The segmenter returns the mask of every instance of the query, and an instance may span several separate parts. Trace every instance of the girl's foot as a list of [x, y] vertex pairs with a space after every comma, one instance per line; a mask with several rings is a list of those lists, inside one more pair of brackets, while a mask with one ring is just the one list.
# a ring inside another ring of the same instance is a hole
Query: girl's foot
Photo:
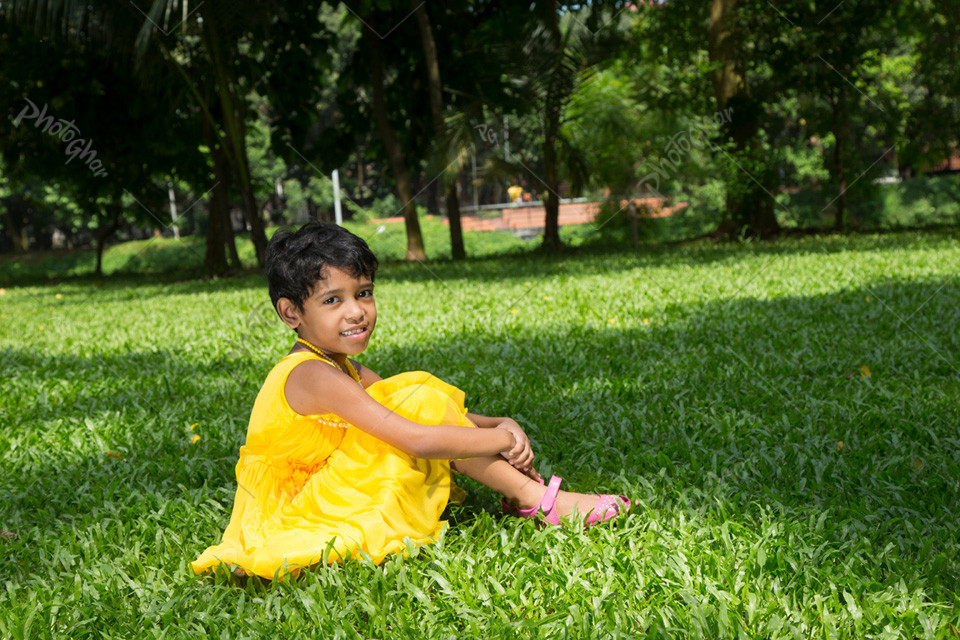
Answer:
[[629, 509], [630, 501], [622, 496], [604, 496], [563, 491], [559, 490], [561, 479], [555, 475], [547, 486], [532, 481], [525, 484], [518, 493], [513, 510], [515, 515], [531, 518], [543, 513], [548, 522], [557, 523], [559, 519], [577, 513], [583, 516], [590, 524], [613, 518], [622, 510]]

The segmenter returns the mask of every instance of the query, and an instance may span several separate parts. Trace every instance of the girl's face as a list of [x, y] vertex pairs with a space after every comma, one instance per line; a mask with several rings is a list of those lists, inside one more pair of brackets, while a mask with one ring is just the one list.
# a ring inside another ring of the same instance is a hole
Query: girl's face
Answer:
[[313, 292], [304, 302], [302, 313], [288, 300], [281, 312], [281, 316], [287, 324], [298, 331], [299, 336], [330, 355], [356, 355], [365, 350], [375, 327], [377, 315], [373, 292], [374, 285], [370, 278], [363, 276], [355, 279], [349, 271], [329, 266], [322, 271], [324, 278], [318, 281]]

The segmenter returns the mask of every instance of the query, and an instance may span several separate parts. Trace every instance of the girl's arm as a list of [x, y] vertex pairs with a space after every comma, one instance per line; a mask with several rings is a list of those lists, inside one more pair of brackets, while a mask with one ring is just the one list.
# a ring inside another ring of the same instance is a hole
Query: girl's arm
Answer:
[[[536, 480], [541, 479], [533, 466], [535, 457], [528, 437], [519, 425], [512, 419], [508, 417], [489, 417], [478, 414], [466, 413], [468, 419], [480, 428], [503, 428], [511, 432], [515, 440], [515, 447], [508, 452], [504, 453], [504, 457], [509, 460], [515, 467]], [[360, 381], [364, 388], [382, 379], [377, 373], [351, 359], [350, 360], [360, 376]]]
[[480, 428], [495, 428], [502, 422], [510, 418], [498, 417], [492, 417], [484, 416], [479, 414], [467, 413], [467, 417]]
[[335, 414], [361, 430], [415, 457], [427, 459], [453, 459], [509, 453], [517, 444], [513, 433], [508, 428], [476, 429], [451, 425], [422, 425], [409, 420], [390, 410], [374, 400], [352, 378], [323, 362], [309, 360], [296, 366], [289, 374], [284, 388], [287, 404], [300, 415]]
[[360, 382], [365, 389], [375, 382], [382, 380], [383, 378], [367, 367], [361, 365], [353, 359], [349, 359], [353, 365], [360, 377]]

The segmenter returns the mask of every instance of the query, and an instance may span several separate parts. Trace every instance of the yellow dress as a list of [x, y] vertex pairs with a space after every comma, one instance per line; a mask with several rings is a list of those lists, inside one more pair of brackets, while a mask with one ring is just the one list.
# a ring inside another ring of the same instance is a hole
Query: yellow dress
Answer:
[[[405, 551], [407, 539], [424, 544], [436, 538], [446, 523], [439, 519], [449, 499], [452, 483], [449, 461], [416, 459], [332, 415], [299, 415], [288, 406], [283, 390], [291, 369], [308, 359], [321, 359], [306, 351], [286, 355], [270, 372], [255, 401], [244, 445], [236, 468], [237, 488], [232, 515], [220, 544], [207, 548], [191, 566], [198, 575], [222, 563], [242, 567], [246, 572], [268, 578], [280, 577], [319, 562], [333, 562], [364, 553], [379, 563], [387, 554]], [[367, 392], [377, 401], [406, 418], [422, 424], [447, 424], [474, 426], [466, 416], [463, 392], [424, 371], [401, 373], [368, 386]]]

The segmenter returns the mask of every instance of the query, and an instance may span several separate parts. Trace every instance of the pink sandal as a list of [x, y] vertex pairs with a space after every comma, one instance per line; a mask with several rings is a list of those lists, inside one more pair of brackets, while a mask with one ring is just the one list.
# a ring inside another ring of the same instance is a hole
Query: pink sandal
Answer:
[[[521, 509], [511, 505], [503, 498], [501, 504], [504, 512], [521, 518], [534, 519], [542, 512], [543, 519], [548, 523], [554, 525], [560, 524], [560, 517], [556, 508], [556, 501], [562, 479], [561, 477], [554, 475], [547, 486], [547, 490], [537, 505], [529, 509]], [[599, 496], [598, 503], [584, 521], [585, 525], [591, 525], [616, 518], [623, 511], [630, 511], [631, 501], [622, 495], [603, 494]]]

